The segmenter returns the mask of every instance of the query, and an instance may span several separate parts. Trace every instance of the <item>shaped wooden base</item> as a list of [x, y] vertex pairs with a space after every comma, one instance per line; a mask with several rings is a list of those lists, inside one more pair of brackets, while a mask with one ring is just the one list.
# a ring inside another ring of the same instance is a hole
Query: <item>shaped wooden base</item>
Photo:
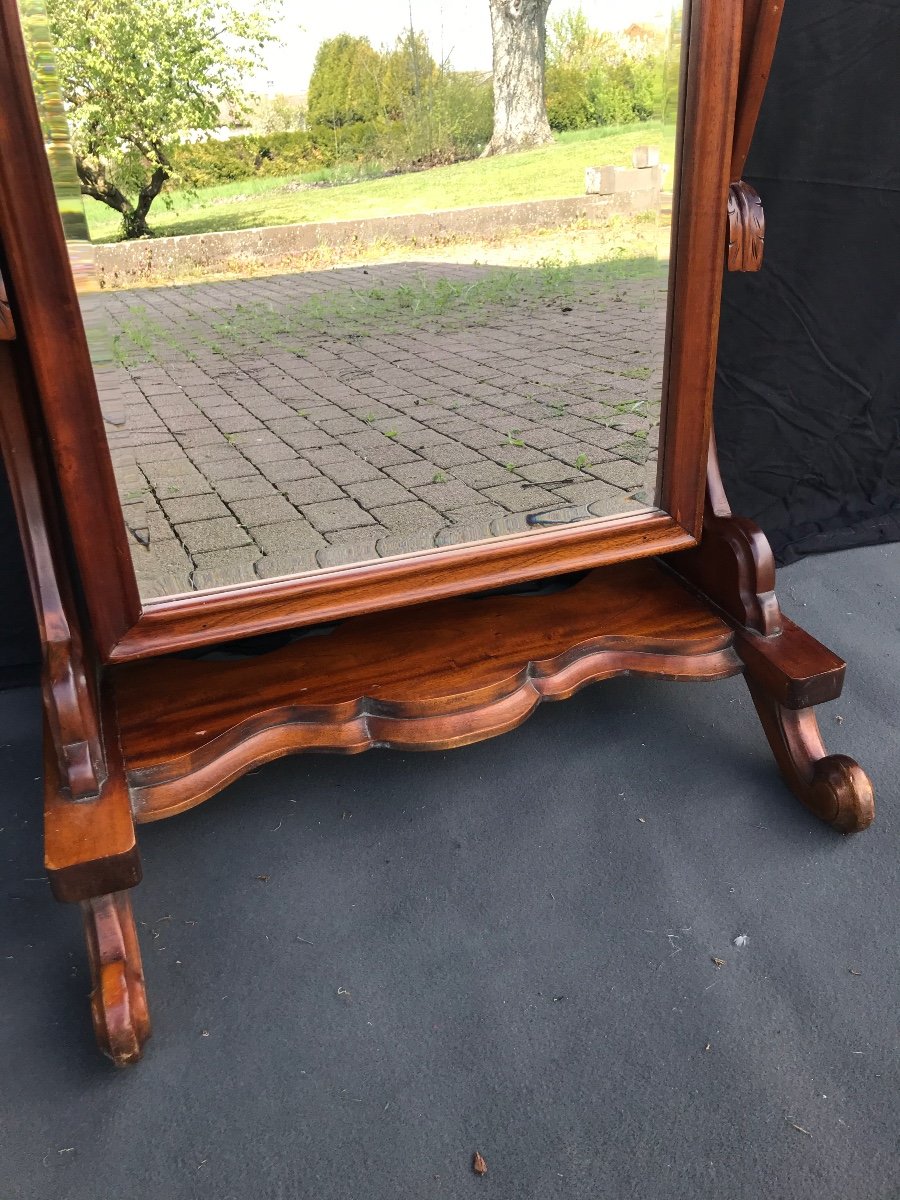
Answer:
[[[375, 746], [442, 750], [494, 736], [522, 722], [541, 700], [566, 698], [588, 683], [628, 672], [677, 680], [714, 680], [743, 673], [786, 784], [815, 815], [842, 833], [861, 831], [873, 818], [872, 787], [860, 767], [846, 756], [826, 754], [812, 707], [840, 694], [845, 664], [781, 614], [769, 583], [774, 578], [765, 542], [750, 523], [711, 514], [705, 544], [665, 563], [650, 559], [597, 569], [570, 586], [548, 593], [475, 596], [357, 618], [258, 655], [240, 658], [161, 659], [109, 669], [105, 686], [104, 731], [112, 772], [99, 800], [117, 819], [91, 822], [92, 838], [85, 839], [76, 818], [89, 809], [57, 795], [47, 802], [55, 847], [66, 841], [69, 854], [56, 853], [53, 888], [61, 898], [82, 899], [94, 987], [92, 1008], [99, 1044], [117, 1066], [135, 1062], [150, 1031], [139, 949], [127, 893], [120, 890], [124, 867], [140, 869], [127, 851], [132, 820], [154, 821], [197, 805], [261, 762], [304, 749], [353, 754]], [[107, 860], [100, 842], [110, 839]]]
[[673, 679], [718, 680], [743, 670], [728, 623], [650, 559], [593, 570], [572, 586], [550, 594], [507, 594], [474, 596], [355, 618], [317, 636], [304, 638], [267, 654], [230, 661], [158, 659], [112, 668], [110, 676], [116, 699], [118, 729], [137, 822], [161, 819], [197, 804], [260, 763], [302, 749], [354, 754], [373, 747], [432, 750], [461, 746], [505, 732], [522, 722], [542, 700], [564, 699], [588, 683], [626, 673]]

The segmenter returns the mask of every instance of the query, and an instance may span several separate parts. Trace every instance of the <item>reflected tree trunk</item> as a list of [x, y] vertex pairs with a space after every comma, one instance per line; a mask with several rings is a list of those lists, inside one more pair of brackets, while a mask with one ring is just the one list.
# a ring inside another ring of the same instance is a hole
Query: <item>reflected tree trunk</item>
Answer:
[[125, 240], [154, 237], [153, 231], [147, 223], [147, 217], [153, 202], [160, 193], [171, 172], [170, 165], [161, 148], [154, 155], [155, 165], [150, 179], [140, 187], [136, 204], [132, 202], [117, 186], [108, 179], [101, 163], [91, 164], [80, 156], [76, 156], [76, 166], [82, 193], [106, 205], [119, 213], [122, 219], [122, 235]]
[[507, 153], [547, 144], [553, 140], [546, 113], [545, 96], [545, 62], [546, 18], [551, 0], [489, 0], [493, 43], [493, 74], [494, 116], [493, 133], [483, 156]]

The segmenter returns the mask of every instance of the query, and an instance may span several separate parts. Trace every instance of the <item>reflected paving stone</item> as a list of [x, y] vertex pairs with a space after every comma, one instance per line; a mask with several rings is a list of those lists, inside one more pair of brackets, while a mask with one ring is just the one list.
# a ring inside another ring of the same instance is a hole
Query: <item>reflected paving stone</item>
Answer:
[[342, 460], [320, 464], [321, 473], [329, 478], [336, 484], [344, 485], [378, 479], [382, 477], [378, 468], [367, 462], [362, 458], [348, 452]]
[[252, 468], [252, 464], [239, 453], [229, 458], [217, 459], [204, 465], [204, 472], [211, 483], [230, 478], [239, 478], [247, 475]]
[[157, 475], [148, 472], [148, 476], [151, 480], [155, 493], [160, 501], [178, 496], [197, 496], [212, 493], [212, 488], [210, 484], [203, 476], [196, 472], [190, 473], [161, 473]]
[[520, 431], [516, 433], [517, 438], [523, 441], [529, 448], [539, 450], [546, 450], [559, 443], [560, 439], [559, 432], [554, 428], [542, 428], [544, 429]]
[[611, 450], [622, 442], [622, 430], [606, 427], [598, 422], [593, 424], [590, 430], [585, 432], [581, 435], [580, 442], [588, 447], [604, 451]]
[[355, 500], [366, 509], [373, 510], [377, 507], [414, 501], [415, 497], [403, 486], [391, 479], [382, 478], [378, 480], [346, 484], [344, 490]]
[[407, 488], [434, 482], [435, 475], [446, 473], [434, 463], [420, 459], [416, 461], [386, 466], [383, 472]]
[[526, 519], [526, 514], [506, 514], [490, 520], [489, 532], [492, 537], [500, 537], [510, 534], [526, 532], [532, 528]]
[[435, 534], [445, 523], [434, 509], [419, 501], [407, 502], [373, 510], [374, 515], [382, 525], [396, 533], [403, 533], [423, 531]]
[[378, 538], [387, 535], [389, 531], [380, 525], [375, 524], [362, 527], [358, 527], [329, 531], [324, 535], [329, 544], [336, 545], [364, 541], [373, 545]]
[[165, 461], [171, 459], [174, 454], [181, 453], [178, 444], [169, 436], [162, 440], [158, 440], [152, 437], [140, 437], [135, 454], [136, 461], [141, 464]]
[[415, 431], [403, 432], [398, 433], [397, 442], [411, 450], [426, 450], [433, 459], [445, 449], [449, 450], [451, 454], [455, 448], [453, 444], [444, 433], [429, 429], [420, 429]]
[[218, 494], [226, 503], [260, 497], [277, 495], [276, 487], [259, 474], [218, 481], [215, 486]]
[[475, 542], [490, 536], [490, 525], [487, 521], [483, 524], [454, 524], [439, 530], [434, 539], [434, 544], [439, 547], [444, 547]]
[[609, 452], [607, 459], [602, 461], [610, 461], [626, 459], [641, 466], [648, 461], [652, 453], [652, 448], [647, 445], [644, 439], [632, 438], [616, 447]]
[[[326, 532], [339, 529], [352, 528], [376, 523], [377, 511], [374, 516], [354, 501], [346, 499], [321, 503], [317, 503], [301, 506], [303, 514], [315, 528], [321, 532]], [[383, 520], [382, 524], [389, 524]]]
[[343, 415], [339, 417], [327, 418], [320, 422], [321, 429], [327, 434], [337, 435], [361, 432], [367, 427], [365, 423], [349, 415]]
[[[193, 430], [206, 430], [212, 428], [210, 422], [203, 416], [195, 411], [188, 411], [183, 415], [167, 417], [165, 422], [168, 428], [174, 433], [185, 432]], [[139, 427], [132, 422], [132, 427]]]
[[428, 529], [415, 532], [395, 532], [378, 539], [376, 547], [378, 557], [387, 558], [410, 553], [416, 553], [433, 547], [435, 531]]
[[270, 463], [287, 460], [293, 461], [296, 457], [295, 449], [273, 436], [271, 441], [267, 441], [260, 444], [246, 444], [241, 446], [241, 451], [245, 458], [255, 464]]
[[483, 452], [486, 457], [504, 466], [509, 465], [515, 467], [545, 461], [546, 456], [539, 451], [524, 447], [519, 447], [504, 442], [498, 447], [486, 448]]
[[291, 504], [282, 496], [272, 496], [233, 501], [231, 507], [234, 514], [244, 527], [251, 527], [298, 519], [298, 514]]
[[[233, 447], [221, 434], [217, 442], [189, 448], [186, 452], [190, 460], [202, 470], [204, 464], [214, 461], [235, 460], [235, 453]], [[248, 463], [248, 470], [251, 469]]]
[[598, 480], [589, 482], [561, 486], [556, 490], [558, 494], [574, 504], [589, 506], [596, 502], [624, 502], [624, 496], [622, 491], [607, 483]]
[[[479, 328], [396, 328], [377, 337], [305, 337], [306, 357], [298, 357], [291, 341], [250, 348], [226, 344], [224, 355], [212, 354], [203, 342], [238, 303], [263, 305], [293, 328], [297, 302], [324, 289], [336, 295], [364, 281], [359, 268], [210, 284], [187, 291], [142, 293], [141, 302], [168, 332], [157, 363], [110, 371], [104, 379], [106, 412], [125, 415], [126, 425], [110, 427], [119, 494], [137, 493], [145, 508], [130, 502], [130, 524], [151, 543], [178, 545], [170, 526], [228, 523], [228, 504], [253, 542], [193, 554], [223, 557], [223, 573], [217, 577], [212, 559], [198, 566], [194, 583], [201, 587], [268, 558], [267, 574], [310, 569], [314, 549], [323, 562], [363, 560], [376, 553], [400, 553], [487, 536], [490, 530], [521, 529], [527, 512], [572, 510], [572, 496], [584, 494], [602, 515], [635, 507], [634, 494], [652, 492], [662, 351], [666, 293], [657, 280], [616, 280], [614, 295], [602, 281], [589, 281], [563, 315], [556, 304], [493, 309]], [[368, 283], [392, 287], [423, 277], [475, 281], [493, 275], [493, 268], [442, 264], [393, 264], [369, 269]], [[101, 300], [123, 316], [132, 298], [112, 292]], [[296, 514], [292, 501], [318, 519], [318, 529]], [[176, 504], [156, 508], [153, 495]]]
[[305, 554], [307, 550], [314, 550], [326, 544], [325, 538], [304, 519], [298, 516], [295, 520], [259, 526], [253, 529], [253, 539], [265, 554], [283, 556], [293, 554]]
[[209, 445], [217, 445], [222, 442], [223, 436], [215, 426], [211, 425], [205, 428], [192, 430], [176, 434], [176, 439], [181, 446], [186, 449]]
[[611, 516], [621, 513], [637, 510], [647, 505], [648, 501], [642, 501], [619, 492], [615, 495], [611, 495], [604, 500], [594, 501], [589, 506], [589, 510], [593, 516]]
[[245, 432], [258, 430], [261, 424], [257, 419], [242, 412], [239, 416], [220, 418], [217, 422], [218, 428], [227, 435], [238, 435]]
[[580, 482], [583, 478], [581, 471], [555, 460], [546, 460], [540, 463], [526, 465], [516, 470], [515, 474], [530, 483], [549, 485], [559, 485]]
[[245, 453], [247, 447], [263, 445], [283, 445], [282, 440], [268, 429], [261, 427], [250, 431], [237, 433], [229, 436], [228, 441], [237, 446]]
[[258, 559], [255, 565], [256, 576], [260, 579], [269, 579], [299, 574], [317, 569], [316, 552], [312, 550], [304, 551], [299, 550], [292, 552], [268, 554]]
[[192, 556], [195, 564], [194, 586], [199, 589], [222, 587], [240, 583], [253, 578], [255, 563], [260, 557], [260, 551], [255, 546], [249, 547], [232, 548], [203, 553], [197, 553]]
[[178, 541], [165, 541], [145, 548], [131, 540], [130, 550], [141, 595], [156, 597], [188, 591], [192, 588], [193, 562]]
[[321, 549], [316, 552], [316, 563], [321, 568], [331, 568], [369, 561], [378, 557], [377, 546], [378, 538], [372, 536], [367, 539], [343, 542], [337, 543]]
[[443, 512], [479, 503], [482, 499], [481, 493], [456, 480], [448, 479], [443, 482], [431, 482], [426, 485], [415, 488], [416, 497], [433, 507], [436, 511]]
[[317, 476], [318, 472], [314, 466], [302, 458], [259, 465], [259, 474], [276, 485]]
[[585, 506], [560, 504], [558, 500], [544, 509], [507, 515], [496, 519], [491, 524], [491, 531], [494, 536], [500, 536], [504, 534], [558, 528], [589, 519], [591, 515]]
[[384, 468], [388, 466], [420, 461], [420, 456], [415, 452], [405, 447], [391, 443], [382, 447], [367, 449], [361, 452], [361, 456], [377, 467]]
[[339, 500], [346, 498], [343, 491], [330, 479], [322, 475], [283, 484], [282, 490], [292, 503], [299, 506]]
[[596, 449], [585, 443], [568, 442], [554, 447], [549, 453], [558, 464], [562, 472], [573, 471], [580, 477], [583, 468], [587, 469], [594, 461], [597, 456]]
[[599, 466], [596, 470], [597, 478], [622, 488], [628, 488], [639, 485], [644, 481], [645, 473], [642, 465], [625, 459], [621, 459]]
[[159, 502], [167, 517], [173, 524], [203, 520], [218, 517], [229, 517], [229, 511], [219, 498], [211, 493], [198, 495], [168, 498], [162, 497]]
[[558, 498], [548, 491], [538, 486], [532, 486], [518, 482], [511, 482], [504, 485], [485, 489], [483, 494], [493, 501], [514, 512], [525, 512], [559, 503]]
[[150, 544], [173, 539], [176, 535], [171, 525], [160, 508], [153, 506], [148, 506], [146, 513], [147, 529]]
[[249, 535], [232, 516], [222, 518], [216, 518], [176, 525], [176, 532], [186, 547], [193, 553], [224, 549], [249, 544], [251, 540]]
[[317, 468], [331, 463], [343, 461], [347, 453], [347, 449], [337, 442], [330, 446], [305, 451], [303, 457]]
[[461, 482], [475, 489], [480, 489], [492, 486], [499, 486], [510, 481], [510, 472], [503, 466], [497, 463], [481, 459], [477, 462], [456, 467], [446, 472], [447, 477]]
[[482, 526], [482, 536], [486, 536], [490, 520], [503, 514], [502, 507], [482, 500], [479, 504], [466, 505], [459, 508], [450, 510], [446, 513], [446, 517], [454, 524], [473, 524]]
[[329, 434], [321, 430], [309, 429], [300, 429], [296, 430], [289, 430], [279, 434], [285, 444], [289, 445], [293, 449], [299, 452], [337, 446], [339, 444]]

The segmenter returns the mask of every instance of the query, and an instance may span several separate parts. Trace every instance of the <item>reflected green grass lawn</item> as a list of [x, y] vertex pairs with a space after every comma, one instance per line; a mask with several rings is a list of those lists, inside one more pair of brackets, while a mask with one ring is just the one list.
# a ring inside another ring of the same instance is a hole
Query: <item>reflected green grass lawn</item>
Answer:
[[[149, 217], [156, 235], [163, 236], [254, 228], [285, 224], [379, 217], [584, 194], [584, 169], [589, 166], [609, 165], [628, 166], [635, 146], [650, 144], [660, 146], [662, 164], [671, 166], [674, 160], [674, 130], [655, 121], [631, 126], [581, 131], [559, 135], [554, 145], [535, 150], [332, 187], [298, 187], [304, 177], [247, 180], [188, 193], [176, 191], [170, 193], [168, 207], [159, 199]], [[114, 241], [119, 235], [119, 216], [104, 205], [85, 197], [85, 205], [93, 241]]]

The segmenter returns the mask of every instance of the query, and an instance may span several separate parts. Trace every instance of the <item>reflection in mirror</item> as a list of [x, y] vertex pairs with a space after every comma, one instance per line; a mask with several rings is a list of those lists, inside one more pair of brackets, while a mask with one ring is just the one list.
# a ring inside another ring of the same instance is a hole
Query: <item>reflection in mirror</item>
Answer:
[[543, 62], [540, 28], [549, 0], [531, 0], [517, 26], [497, 0], [387, 2], [376, 6], [338, 0], [299, 25], [283, 8], [180, 0], [91, 0], [116, 20], [87, 20], [86, 0], [20, 0], [48, 148], [92, 350], [105, 425], [138, 581], [143, 600], [307, 572], [514, 534], [530, 535], [653, 508], [656, 500], [681, 38], [681, 7], [670, 0], [585, 0], [579, 8], [550, 5]]

